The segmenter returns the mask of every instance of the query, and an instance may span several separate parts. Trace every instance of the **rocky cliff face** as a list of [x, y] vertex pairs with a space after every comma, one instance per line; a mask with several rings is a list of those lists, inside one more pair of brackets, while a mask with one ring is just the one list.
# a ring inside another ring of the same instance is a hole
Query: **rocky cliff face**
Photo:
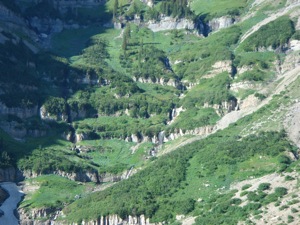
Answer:
[[154, 3], [153, 4], [153, 0], [140, 0], [148, 6], [151, 7], [153, 7]]
[[54, 33], [58, 33], [62, 31], [64, 29], [78, 29], [80, 26], [78, 24], [74, 23], [67, 23], [57, 18], [45, 18], [31, 17], [33, 18], [29, 18], [28, 22], [31, 28], [40, 33], [43, 38], [47, 38], [47, 35], [50, 35]]
[[251, 81], [241, 81], [243, 82], [232, 83], [230, 87], [230, 91], [231, 90], [235, 92], [239, 91], [240, 90], [251, 89], [256, 90], [260, 89], [262, 85]]
[[219, 74], [223, 72], [229, 72], [227, 73], [232, 74], [232, 61], [230, 60], [227, 60], [223, 61], [217, 61], [213, 66], [212, 64], [212, 68], [205, 76], [204, 74], [203, 78], [212, 78]]
[[[66, 222], [60, 221], [56, 221], [58, 215], [63, 215], [63, 213], [59, 211], [56, 211], [56, 212], [52, 209], [43, 209], [33, 210], [30, 214], [30, 215], [22, 209], [18, 211], [20, 215], [21, 221], [20, 225], [68, 225], [123, 225], [153, 225], [155, 224], [154, 223], [150, 223], [149, 219], [144, 216], [145, 215], [135, 216], [129, 216], [125, 219], [120, 218], [118, 215], [114, 215], [102, 216], [95, 220], [87, 221], [83, 221], [80, 223], [72, 223], [70, 224]], [[160, 225], [161, 225], [161, 223], [157, 223], [154, 225]]]
[[[86, 225], [155, 225], [152, 223], [150, 223], [149, 219], [144, 216], [145, 215], [135, 216], [128, 216], [128, 218], [124, 219], [121, 218], [117, 215], [110, 215], [106, 216], [102, 216], [96, 220], [85, 222], [80, 223]], [[74, 223], [71, 225], [80, 225], [80, 224]]]
[[39, 137], [47, 135], [46, 134], [46, 130], [32, 129], [28, 129], [21, 124], [15, 121], [8, 122], [6, 121], [1, 121], [0, 124], [1, 129], [2, 129], [11, 136], [16, 139], [22, 139], [27, 136], [35, 137]]
[[86, 110], [82, 110], [78, 109], [80, 110], [74, 111], [72, 110], [70, 114], [72, 122], [74, 119], [82, 119], [87, 117], [87, 112]]
[[[81, 171], [75, 172], [67, 172], [59, 170], [55, 171], [50, 171], [43, 173], [46, 174], [55, 174], [69, 179], [74, 181], [85, 182], [93, 182], [99, 184], [109, 182], [117, 182], [121, 180], [126, 179], [135, 173], [137, 171], [136, 170], [132, 168], [128, 170], [126, 170], [122, 173], [118, 174], [106, 173], [100, 173], [99, 175], [98, 171], [94, 170]], [[40, 174], [30, 170], [21, 171], [23, 172], [18, 171], [17, 176], [15, 171], [12, 167], [9, 171], [3, 172], [3, 176], [2, 177], [7, 177], [7, 180], [3, 179], [2, 180], [3, 181], [12, 181], [16, 180], [16, 178], [20, 177], [33, 178], [38, 177]], [[0, 171], [0, 182], [1, 182], [1, 169]]]
[[64, 113], [59, 113], [55, 115], [52, 114], [48, 112], [44, 106], [43, 105], [40, 109], [40, 117], [42, 120], [51, 121], [68, 121], [68, 115]]
[[0, 21], [2, 21], [6, 23], [6, 25], [14, 24], [17, 25], [21, 26], [25, 26], [25, 21], [15, 13], [10, 10], [7, 8], [0, 2]]
[[173, 123], [178, 116], [179, 116], [181, 112], [185, 111], [185, 110], [182, 106], [178, 108], [174, 108], [170, 113], [169, 117], [170, 121], [167, 123], [169, 124]]
[[165, 86], [170, 86], [180, 89], [184, 88], [184, 85], [180, 82], [173, 79], [171, 79], [167, 80], [163, 78], [159, 78], [154, 81], [149, 78], [144, 78], [140, 77], [140, 78], [133, 77], [133, 80], [136, 81], [143, 83], [159, 84]]
[[[10, 10], [11, 9], [6, 8], [0, 1], [0, 21], [2, 22], [0, 30], [1, 29], [2, 30], [3, 29], [8, 32], [9, 32], [12, 30], [16, 30], [26, 35], [33, 40], [39, 39], [38, 38], [35, 32], [34, 32], [28, 28], [25, 20], [20, 16]], [[30, 44], [30, 43], [26, 41], [24, 41], [25, 45], [27, 42], [29, 46]], [[31, 47], [35, 47], [31, 45]]]
[[209, 108], [209, 107], [214, 108], [217, 114], [221, 116], [225, 115], [226, 114], [231, 112], [232, 111], [238, 110], [238, 106], [237, 99], [232, 99], [234, 100], [226, 101], [222, 102], [221, 104], [217, 104], [211, 105], [207, 103], [204, 106], [204, 107]]
[[0, 169], [0, 182], [15, 182], [19, 181], [23, 179], [23, 175], [22, 172], [17, 169], [13, 167], [8, 167], [10, 168]]
[[[47, 133], [46, 132], [45, 130], [33, 129], [27, 129], [22, 122], [12, 120], [14, 121], [0, 121], [0, 125], [1, 129], [2, 129], [13, 137], [17, 139], [21, 139], [25, 137], [25, 136], [29, 136], [38, 137], [43, 136]], [[31, 117], [37, 116], [38, 114], [38, 108], [39, 107], [35, 106], [29, 108], [25, 107], [8, 107], [4, 104], [0, 102], [0, 115], [5, 116], [13, 116], [17, 117], [22, 120], [25, 120]]]
[[154, 21], [150, 21], [146, 24], [148, 28], [155, 32], [166, 30], [180, 29], [184, 29], [193, 30], [197, 28], [194, 22], [190, 20], [183, 18], [185, 19], [180, 19], [169, 17], [162, 17], [159, 22]]
[[[164, 130], [155, 135], [150, 137], [151, 136], [146, 136], [140, 133], [141, 134], [132, 134], [124, 139], [125, 141], [130, 142], [138, 143], [145, 142], [152, 142], [153, 144], [160, 145], [171, 140], [173, 140], [184, 135], [190, 134], [195, 135], [205, 135], [210, 134], [213, 130], [213, 126], [203, 126], [205, 127], [201, 127], [190, 130], [183, 131], [182, 129], [176, 129], [176, 131], [169, 134], [166, 134]], [[237, 99], [231, 99], [233, 100], [222, 102], [221, 104], [217, 104], [213, 105], [205, 104], [204, 107], [210, 107], [214, 108], [219, 115], [222, 116], [226, 114], [239, 109], [239, 105], [238, 104]], [[76, 142], [79, 142], [83, 140], [88, 140], [89, 138], [88, 134], [82, 133], [76, 133]], [[177, 114], [176, 114], [176, 110], [171, 112], [170, 119], [171, 123], [174, 119], [180, 112], [184, 110], [185, 109], [179, 108]], [[172, 114], [173, 116], [171, 119]], [[174, 117], [175, 114], [176, 116]]]
[[55, 222], [56, 219], [60, 212], [55, 210], [56, 209], [48, 208], [44, 208], [40, 209], [34, 209], [29, 212], [27, 212], [23, 209], [20, 209], [18, 210], [20, 219], [20, 225], [61, 225], [63, 224], [59, 222]]
[[213, 32], [221, 29], [226, 28], [230, 26], [235, 23], [235, 19], [231, 17], [225, 16], [219, 18], [215, 18], [208, 22], [209, 32]]
[[207, 126], [196, 128], [192, 130], [187, 130], [185, 131], [181, 129], [178, 129], [164, 137], [164, 142], [166, 142], [177, 139], [179, 137], [186, 135], [194, 135], [205, 136], [210, 134], [214, 131], [215, 127], [214, 125], [209, 125]]
[[25, 25], [25, 21], [22, 19], [17, 15], [13, 12], [5, 7], [1, 2], [0, 4], [0, 20], [6, 23], [13, 23], [19, 25], [23, 25], [21, 26]]
[[[209, 23], [205, 23], [200, 19], [195, 22], [191, 20], [184, 18], [178, 18], [168, 17], [162, 16], [159, 21], [148, 21], [145, 25], [150, 29], [155, 32], [169, 30], [179, 29], [183, 29], [192, 30], [196, 32], [200, 35], [206, 36], [209, 34], [208, 33], [216, 31], [230, 26], [235, 23], [235, 19], [233, 18], [228, 16], [224, 16], [219, 18], [215, 18], [208, 22]], [[140, 24], [140, 20], [136, 21], [135, 19], [135, 23]]]
[[43, 18], [34, 17], [29, 19], [29, 25], [35, 30], [39, 32], [37, 33], [42, 33], [47, 34], [60, 32], [63, 30], [64, 26], [63, 22], [62, 21], [58, 19], [44, 18]]
[[295, 104], [291, 107], [286, 115], [286, 116], [283, 123], [284, 123], [284, 127], [286, 130], [289, 138], [296, 144], [299, 149], [300, 147], [300, 104], [299, 100], [296, 100]]
[[[93, 182], [98, 183], [100, 182], [100, 178], [98, 172], [96, 171], [85, 171], [71, 172], [67, 172], [59, 170], [55, 171], [50, 171], [43, 173], [46, 174], [55, 174], [60, 176], [65, 177], [71, 180], [82, 182]], [[22, 171], [24, 177], [29, 178], [34, 178], [40, 175], [40, 174], [30, 170], [24, 170], [26, 171]]]
[[8, 114], [16, 116], [22, 119], [26, 119], [30, 117], [38, 115], [38, 107], [36, 106], [30, 108], [22, 107], [24, 108], [18, 107], [8, 107], [4, 104], [0, 102], [0, 115], [8, 115]]
[[202, 127], [196, 128], [192, 130], [175, 129], [175, 131], [167, 134], [165, 131], [161, 131], [159, 134], [155, 135], [152, 137], [142, 135], [138, 136], [134, 134], [133, 134], [125, 139], [125, 141], [133, 142], [137, 143], [146, 142], [152, 142], [153, 144], [160, 145], [169, 141], [174, 140], [182, 136], [190, 134], [193, 135], [206, 135], [210, 134], [213, 130], [215, 126], [206, 126]]

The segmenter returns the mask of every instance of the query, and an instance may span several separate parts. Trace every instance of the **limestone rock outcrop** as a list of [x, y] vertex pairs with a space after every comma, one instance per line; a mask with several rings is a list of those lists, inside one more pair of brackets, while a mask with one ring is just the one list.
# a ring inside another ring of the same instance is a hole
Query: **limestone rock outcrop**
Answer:
[[153, 31], [156, 32], [165, 30], [184, 29], [192, 30], [196, 29], [196, 26], [194, 22], [190, 20], [183, 18], [184, 19], [180, 19], [169, 17], [162, 17], [159, 22], [155, 21], [150, 21], [147, 23], [147, 27]]
[[52, 114], [48, 112], [44, 106], [43, 105], [40, 109], [40, 117], [42, 120], [51, 121], [67, 121], [68, 119], [68, 115], [64, 113], [59, 113], [55, 115]]
[[62, 221], [56, 221], [58, 216], [64, 214], [60, 211], [56, 211], [50, 208], [39, 209], [33, 210], [30, 214], [21, 209], [19, 212], [21, 219], [20, 225], [50, 225], [48, 224], [55, 225], [110, 225], [161, 225], [161, 223], [150, 223], [149, 219], [143, 215], [137, 216], [128, 216], [127, 218], [123, 219], [117, 215], [100, 216], [100, 217], [94, 220], [87, 221], [83, 221], [80, 223], [72, 223], [70, 224], [66, 222]]
[[235, 23], [235, 19], [231, 17], [225, 16], [219, 18], [215, 18], [209, 21], [208, 23], [209, 31], [212, 32], [225, 28], [229, 27], [230, 26]]
[[0, 103], [0, 115], [8, 115], [8, 114], [16, 116], [22, 119], [26, 119], [30, 117], [38, 115], [38, 107], [36, 106], [28, 108], [26, 107], [8, 107], [4, 104], [1, 101]]
[[[98, 183], [100, 182], [100, 178], [98, 173], [95, 169], [95, 171], [83, 171], [83, 170], [75, 172], [67, 172], [59, 170], [55, 170], [57, 171], [47, 171], [42, 174], [55, 174], [72, 180], [82, 182], [91, 182]], [[42, 175], [40, 174], [30, 170], [26, 170], [22, 171], [23, 176], [27, 178], [34, 178], [40, 175]]]
[[[71, 225], [154, 225], [154, 223], [150, 223], [149, 219], [144, 216], [145, 215], [135, 216], [129, 216], [125, 219], [120, 218], [118, 215], [110, 215], [106, 216], [102, 216], [95, 220], [88, 221], [84, 221], [81, 223], [80, 224], [74, 223]], [[155, 225], [161, 225], [159, 224], [161, 223], [157, 224]]]

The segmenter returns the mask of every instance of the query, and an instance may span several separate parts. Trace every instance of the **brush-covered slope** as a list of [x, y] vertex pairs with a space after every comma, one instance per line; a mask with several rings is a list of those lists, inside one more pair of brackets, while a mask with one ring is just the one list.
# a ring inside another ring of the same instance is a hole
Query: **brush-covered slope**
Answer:
[[[267, 223], [277, 211], [281, 212], [281, 221], [274, 218], [274, 224], [298, 222], [297, 207], [288, 207], [292, 197], [296, 199], [298, 170], [298, 117], [299, 31], [300, 1], [238, 1], [234, 0], [148, 1], [111, 0], [107, 2], [90, 0], [70, 1], [45, 0], [41, 1], [0, 1], [0, 122], [1, 132], [0, 151], [1, 181], [25, 178], [24, 185], [27, 195], [20, 205], [21, 219], [24, 223], [48, 221], [65, 224], [89, 222], [93, 224], [103, 224], [104, 219], [111, 225], [123, 222], [131, 224], [149, 222], [213, 224]], [[277, 183], [268, 180], [268, 176], [276, 176]], [[262, 176], [267, 177], [265, 182], [257, 179]]]

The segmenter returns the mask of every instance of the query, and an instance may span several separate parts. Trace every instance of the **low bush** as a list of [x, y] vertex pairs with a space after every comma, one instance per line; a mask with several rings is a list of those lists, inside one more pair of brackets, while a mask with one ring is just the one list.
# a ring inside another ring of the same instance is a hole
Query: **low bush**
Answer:
[[262, 183], [260, 184], [259, 185], [257, 190], [259, 191], [262, 191], [270, 189], [271, 184], [269, 183]]
[[245, 190], [251, 187], [253, 185], [249, 184], [244, 184], [246, 185], [242, 186], [241, 190]]

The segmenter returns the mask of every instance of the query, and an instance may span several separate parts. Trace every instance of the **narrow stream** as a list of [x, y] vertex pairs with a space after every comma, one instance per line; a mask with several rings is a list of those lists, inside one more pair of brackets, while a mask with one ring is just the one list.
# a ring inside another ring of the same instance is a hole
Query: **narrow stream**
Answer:
[[0, 183], [0, 186], [8, 192], [9, 196], [4, 202], [0, 208], [4, 213], [4, 215], [0, 217], [0, 225], [18, 225], [19, 223], [14, 213], [14, 210], [17, 208], [18, 204], [21, 201], [23, 194], [24, 196], [23, 192], [20, 191], [18, 185], [17, 187], [16, 183], [8, 182], [2, 182], [4, 183]]

